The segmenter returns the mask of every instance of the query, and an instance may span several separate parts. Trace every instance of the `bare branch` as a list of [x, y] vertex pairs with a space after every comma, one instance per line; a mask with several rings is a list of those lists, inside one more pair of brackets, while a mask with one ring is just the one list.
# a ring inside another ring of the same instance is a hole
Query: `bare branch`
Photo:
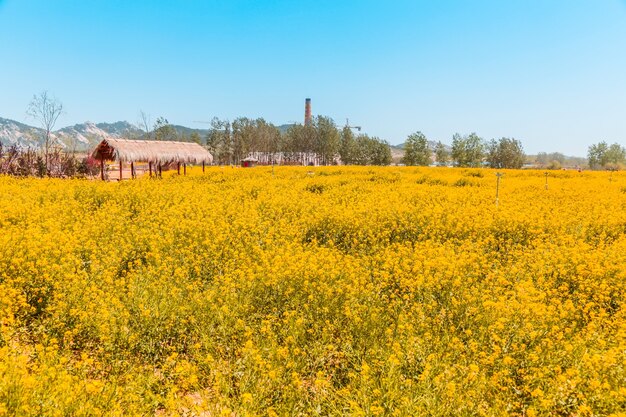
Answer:
[[152, 134], [151, 119], [149, 114], [147, 114], [142, 110], [140, 110], [139, 116], [140, 120], [138, 122], [140, 129], [144, 130], [146, 134], [146, 138], [150, 141]]
[[27, 114], [32, 118], [39, 122], [45, 133], [44, 141], [45, 151], [46, 174], [49, 170], [49, 152], [51, 136], [51, 133], [59, 117], [63, 112], [63, 106], [61, 102], [54, 97], [50, 95], [46, 90], [36, 95], [34, 95], [32, 100], [29, 104], [27, 110]]

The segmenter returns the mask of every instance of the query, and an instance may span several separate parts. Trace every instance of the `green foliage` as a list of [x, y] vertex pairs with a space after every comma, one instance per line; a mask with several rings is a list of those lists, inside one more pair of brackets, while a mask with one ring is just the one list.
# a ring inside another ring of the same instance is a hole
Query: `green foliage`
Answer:
[[355, 151], [355, 140], [354, 135], [351, 128], [345, 125], [341, 132], [340, 140], [339, 153], [341, 160], [344, 165], [349, 165], [353, 164], [353, 155]]
[[549, 153], [543, 152], [539, 152], [536, 156], [527, 158], [529, 162], [533, 162], [542, 168], [547, 169], [560, 169], [564, 166], [575, 167], [580, 167], [587, 164], [587, 158], [568, 156], [558, 152]]
[[389, 165], [392, 160], [390, 145], [387, 142], [376, 137], [370, 137], [364, 133], [356, 137], [354, 145], [354, 153], [352, 157], [352, 163], [356, 165]]
[[462, 167], [477, 167], [481, 165], [485, 155], [485, 145], [483, 139], [478, 136], [474, 133], [466, 136], [462, 136], [457, 133], [453, 137], [451, 157], [455, 164], [456, 165]]
[[562, 165], [565, 164], [566, 158], [562, 153], [555, 152], [553, 153], [539, 152], [536, 157], [535, 162], [541, 166], [547, 169], [561, 169]]
[[296, 124], [290, 127], [285, 134], [285, 144], [283, 151], [295, 154], [316, 154], [321, 164], [332, 164], [339, 153], [341, 140], [339, 131], [332, 119], [322, 116], [318, 116], [312, 119], [311, 123], [306, 125]]
[[588, 155], [589, 165], [592, 169], [601, 167], [605, 165], [608, 161], [606, 159], [606, 153], [608, 149], [608, 146], [606, 142], [603, 141], [599, 143], [591, 145], [588, 149]]
[[314, 153], [316, 146], [317, 134], [316, 130], [315, 119], [313, 119], [311, 123], [307, 125], [295, 124], [290, 127], [285, 134], [283, 151], [290, 153]]
[[406, 165], [415, 166], [426, 166], [430, 165], [432, 152], [429, 147], [427, 138], [423, 133], [418, 131], [408, 136], [404, 146], [405, 154], [402, 162]]
[[165, 141], [174, 141], [178, 139], [177, 133], [175, 129], [168, 121], [168, 120], [163, 117], [159, 117], [156, 121], [153, 128], [155, 137], [156, 140]]
[[617, 143], [613, 143], [615, 144], [610, 145], [606, 153], [606, 159], [608, 160], [608, 164], [622, 164], [626, 163], [626, 149], [622, 146]]
[[252, 120], [245, 117], [239, 117], [233, 121], [231, 125], [232, 129], [232, 145], [234, 162], [238, 164], [240, 160], [246, 157], [248, 153], [252, 150], [252, 143], [254, 139], [255, 131], [255, 121]]
[[488, 146], [487, 161], [492, 168], [499, 168], [520, 169], [524, 163], [525, 156], [521, 142], [515, 139], [507, 138], [502, 138], [497, 141], [495, 139], [491, 141]]
[[437, 164], [441, 166], [446, 165], [450, 158], [450, 154], [445, 145], [440, 141], [438, 141], [435, 147], [435, 159], [437, 163]]
[[292, 124], [283, 134], [276, 126], [261, 119], [238, 118], [231, 122], [214, 118], [211, 123], [211, 128], [206, 138], [206, 144], [217, 164], [237, 164], [250, 153], [258, 153], [274, 155], [280, 153], [283, 163], [308, 165], [312, 164], [331, 165], [336, 164], [338, 155], [343, 164], [372, 165], [387, 165], [391, 163], [391, 151], [387, 142], [364, 135], [355, 138], [351, 130], [347, 127], [340, 131], [332, 119], [324, 116], [316, 116], [308, 125]]
[[483, 172], [479, 171], [470, 171], [466, 173], [465, 176], [470, 177], [480, 178], [484, 178], [484, 176]]
[[458, 187], [476, 186], [480, 186], [480, 183], [465, 178], [461, 178], [454, 183], [453, 186]]
[[589, 146], [588, 153], [588, 159], [590, 168], [594, 169], [603, 168], [608, 168], [615, 169], [626, 163], [626, 149], [617, 143], [615, 143], [609, 146], [605, 141]]
[[233, 148], [230, 122], [226, 120], [221, 120], [217, 118], [213, 118], [211, 122], [211, 128], [206, 138], [207, 146], [209, 150], [213, 155], [215, 162], [219, 164], [229, 164], [233, 163]]
[[200, 134], [196, 132], [192, 132], [190, 136], [190, 141], [200, 144], [202, 143], [202, 140]]
[[314, 120], [316, 131], [315, 143], [314, 150], [319, 156], [323, 165], [333, 164], [335, 159], [339, 152], [340, 144], [340, 134], [335, 123], [331, 118], [323, 116], [317, 116]]
[[211, 128], [206, 138], [207, 147], [214, 157], [216, 162], [220, 164], [237, 164], [251, 152], [262, 152], [272, 154], [279, 152], [282, 147], [282, 140], [280, 132], [277, 127], [261, 118], [257, 119], [252, 119], [241, 117], [231, 122], [214, 118], [211, 122]]
[[562, 169], [562, 163], [557, 160], [552, 160], [546, 165], [546, 169], [553, 170], [558, 170]]

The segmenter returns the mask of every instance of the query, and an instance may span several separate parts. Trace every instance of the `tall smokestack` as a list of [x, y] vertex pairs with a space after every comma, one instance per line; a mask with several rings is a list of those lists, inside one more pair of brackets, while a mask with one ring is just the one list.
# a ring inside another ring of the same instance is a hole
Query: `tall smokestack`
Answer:
[[305, 102], [305, 111], [304, 124], [305, 126], [310, 125], [312, 120], [311, 107], [311, 99], [306, 97]]

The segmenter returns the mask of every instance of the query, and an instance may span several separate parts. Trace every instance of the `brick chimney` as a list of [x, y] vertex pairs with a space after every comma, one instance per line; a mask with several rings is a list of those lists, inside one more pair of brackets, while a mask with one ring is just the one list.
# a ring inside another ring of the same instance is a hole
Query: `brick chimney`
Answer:
[[304, 125], [310, 125], [312, 120], [311, 107], [311, 99], [306, 97], [305, 102], [305, 110]]

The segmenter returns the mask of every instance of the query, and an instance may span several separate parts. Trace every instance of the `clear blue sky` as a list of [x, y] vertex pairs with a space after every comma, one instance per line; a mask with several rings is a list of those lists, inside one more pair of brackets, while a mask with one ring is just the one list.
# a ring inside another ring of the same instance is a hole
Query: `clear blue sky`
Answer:
[[422, 130], [429, 138], [450, 143], [452, 134], [476, 132], [486, 139], [505, 136], [521, 139], [527, 152], [556, 151], [585, 156], [588, 144], [601, 140], [626, 144], [626, 0], [321, 0], [317, 1], [275, 0], [153, 1], [143, 0], [0, 0], [0, 116], [28, 122], [24, 111], [33, 94], [46, 89], [58, 97], [67, 109], [58, 125], [67, 125], [87, 121], [137, 121], [140, 108], [154, 117], [162, 116], [177, 124], [206, 128], [192, 121], [242, 116], [262, 117], [277, 124], [302, 120], [304, 97], [312, 97], [314, 114], [329, 115], [342, 125], [347, 117], [371, 134], [400, 144], [411, 131]]

